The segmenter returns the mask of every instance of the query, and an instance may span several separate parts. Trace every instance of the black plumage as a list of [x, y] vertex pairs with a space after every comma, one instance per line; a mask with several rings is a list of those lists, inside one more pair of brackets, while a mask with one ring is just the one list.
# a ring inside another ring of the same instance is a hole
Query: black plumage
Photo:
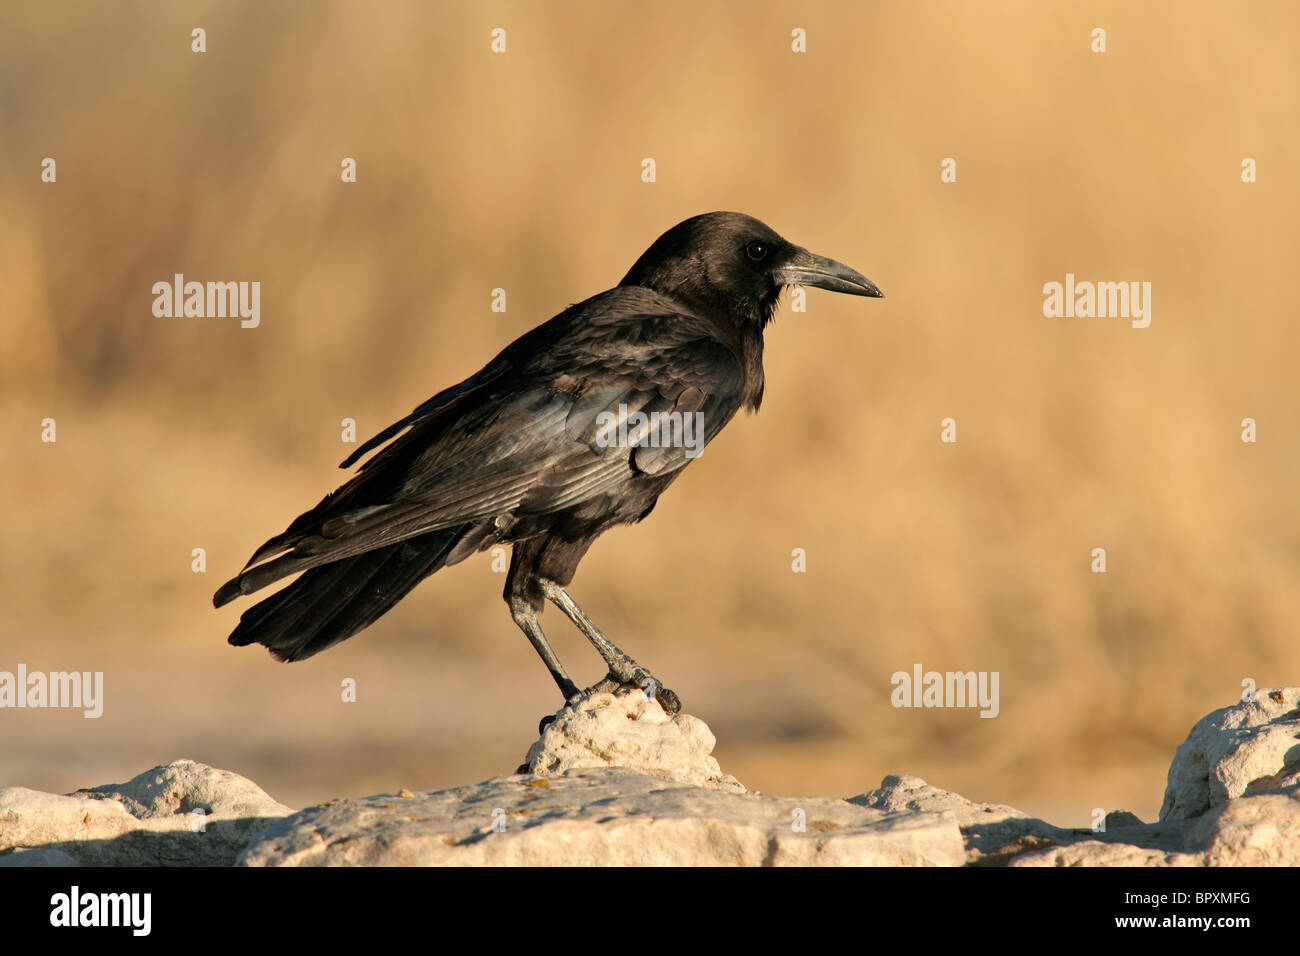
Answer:
[[[742, 409], [757, 410], [763, 396], [762, 337], [784, 286], [800, 284], [873, 297], [881, 294], [871, 282], [847, 267], [790, 244], [754, 218], [734, 213], [713, 213], [686, 220], [665, 233], [641, 256], [618, 286], [571, 307], [517, 339], [471, 378], [436, 395], [359, 447], [341, 467], [378, 448], [351, 479], [257, 550], [241, 573], [216, 591], [216, 607], [301, 571], [300, 578], [246, 611], [228, 641], [236, 645], [263, 643], [280, 661], [302, 660], [353, 635], [375, 621], [425, 577], [495, 543], [514, 545], [504, 594], [514, 618], [533, 643], [566, 697], [578, 694], [536, 620], [548, 598], [582, 629], [610, 666], [603, 687], [635, 681], [652, 690], [670, 712], [680, 705], [676, 697], [606, 639], [565, 591], [592, 541], [612, 525], [642, 520], [683, 468]], [[637, 412], [660, 413], [663, 430], [629, 438], [610, 426]], [[686, 414], [702, 426], [699, 436], [681, 430]]]

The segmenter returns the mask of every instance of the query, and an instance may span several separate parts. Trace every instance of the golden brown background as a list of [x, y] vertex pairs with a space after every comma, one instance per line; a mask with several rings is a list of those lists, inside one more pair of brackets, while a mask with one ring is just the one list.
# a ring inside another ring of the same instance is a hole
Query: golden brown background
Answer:
[[[613, 285], [656, 235], [684, 217], [717, 208], [750, 212], [796, 242], [857, 267], [887, 292], [883, 302], [810, 291], [806, 315], [784, 310], [767, 336], [768, 395], [761, 415], [736, 420], [640, 526], [610, 531], [585, 559], [572, 591], [615, 641], [662, 676], [717, 733], [720, 763], [752, 787], [780, 793], [857, 794], [894, 771], [1071, 824], [1088, 824], [1092, 807], [1156, 814], [1171, 753], [1198, 716], [1235, 700], [1246, 677], [1263, 687], [1300, 681], [1296, 261], [1300, 5], [1252, 3], [364, 3], [348, 3], [5, 3], [0, 11], [0, 456], [0, 670], [104, 670], [106, 714], [96, 721], [68, 711], [0, 711], [0, 782], [57, 791], [121, 780], [181, 755], [245, 773], [285, 802], [467, 783], [514, 768], [558, 694], [499, 598], [503, 580], [483, 554], [434, 577], [366, 632], [304, 664], [278, 665], [260, 648], [230, 649], [224, 639], [248, 601], [214, 612], [210, 595], [261, 542], [343, 480], [339, 420], [354, 416], [361, 440], [480, 366], [509, 340], [571, 303]], [[889, 676], [912, 667], [1001, 672], [1001, 715], [891, 708]], [[234, 319], [155, 319], [151, 286], [179, 271], [189, 279], [261, 281], [262, 327], [244, 331]], [[1153, 321], [1043, 318], [1043, 282], [1079, 279], [1153, 282]], [[596, 680], [600, 660], [554, 611], [543, 621], [577, 680]], [[342, 157], [357, 158], [359, 183], [339, 183]], [[1107, 548], [1109, 573], [1089, 572], [1091, 548]], [[359, 703], [339, 703], [342, 678], [357, 678]], [[507, 28], [508, 53], [488, 52], [494, 26]], [[938, 442], [945, 416], [958, 420], [958, 444]], [[1239, 181], [1244, 156], [1258, 159], [1259, 183]], [[58, 160], [58, 184], [38, 180], [44, 156]], [[1244, 416], [1259, 421], [1259, 443], [1239, 441]], [[791, 28], [807, 29], [808, 53], [790, 53]], [[939, 162], [957, 158], [958, 183], [940, 183]], [[207, 53], [189, 52], [192, 27], [207, 29]], [[488, 310], [495, 286], [508, 289], [508, 313]], [[1089, 52], [1095, 26], [1108, 30], [1108, 53]], [[39, 442], [45, 416], [58, 420], [57, 444]], [[645, 156], [658, 160], [658, 183], [639, 181]], [[808, 550], [808, 573], [790, 572], [794, 547]], [[208, 573], [190, 572], [194, 547], [207, 549]]]

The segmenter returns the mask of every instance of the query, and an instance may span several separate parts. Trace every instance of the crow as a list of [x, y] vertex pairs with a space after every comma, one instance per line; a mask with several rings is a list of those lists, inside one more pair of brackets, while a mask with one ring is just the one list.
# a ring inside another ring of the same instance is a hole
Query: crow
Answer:
[[[374, 622], [428, 575], [497, 544], [513, 545], [504, 594], [511, 615], [546, 665], [567, 701], [592, 690], [637, 684], [673, 715], [681, 699], [606, 638], [566, 590], [581, 559], [598, 536], [613, 525], [639, 522], [651, 513], [659, 496], [739, 410], [758, 411], [764, 392], [763, 337], [785, 286], [810, 286], [854, 295], [883, 297], [878, 287], [855, 270], [790, 243], [763, 223], [741, 213], [715, 212], [686, 219], [657, 238], [616, 287], [568, 308], [515, 340], [477, 373], [434, 396], [363, 444], [339, 466], [346, 469], [367, 453], [384, 445], [352, 478], [255, 551], [243, 570], [213, 595], [216, 608], [296, 573], [299, 578], [245, 611], [228, 641], [233, 645], [263, 644], [279, 661], [301, 661], [350, 637]], [[605, 679], [581, 692], [556, 656], [538, 620], [548, 599], [594, 644], [609, 669]]]

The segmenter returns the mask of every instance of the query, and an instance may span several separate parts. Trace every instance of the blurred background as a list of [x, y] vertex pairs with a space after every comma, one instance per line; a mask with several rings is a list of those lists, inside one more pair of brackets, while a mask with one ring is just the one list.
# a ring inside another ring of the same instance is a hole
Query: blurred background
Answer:
[[[485, 553], [432, 577], [369, 630], [312, 660], [288, 666], [224, 640], [250, 600], [213, 611], [210, 595], [262, 542], [344, 480], [340, 420], [354, 417], [362, 441], [565, 306], [613, 285], [661, 231], [695, 213], [730, 208], [759, 217], [792, 241], [856, 267], [886, 291], [882, 302], [809, 291], [806, 314], [783, 309], [767, 336], [767, 394], [761, 415], [738, 418], [670, 490], [645, 524], [608, 532], [585, 559], [571, 591], [614, 640], [661, 676], [717, 734], [720, 764], [752, 788], [788, 794], [855, 795], [894, 772], [1078, 826], [1098, 807], [1156, 816], [1172, 751], [1199, 717], [1257, 686], [1300, 683], [1297, 332], [1295, 298], [1300, 8], [1292, 3], [1117, 2], [629, 3], [222, 2], [0, 3], [0, 503], [0, 669], [104, 671], [105, 712], [0, 710], [0, 784], [62, 791], [121, 780], [183, 756], [246, 774], [295, 807], [337, 796], [465, 784], [514, 769], [559, 695], [499, 597], [504, 581]], [[891, 674], [923, 668], [1000, 672], [1000, 714], [890, 707]], [[1152, 322], [1044, 317], [1042, 285], [1078, 279], [1152, 282]], [[153, 282], [260, 281], [262, 321], [153, 317]], [[552, 610], [542, 623], [581, 684], [604, 670], [581, 636]], [[340, 183], [342, 158], [357, 159], [357, 183]], [[1092, 548], [1107, 549], [1108, 573], [1091, 573]], [[42, 158], [57, 160], [57, 184], [40, 182]], [[939, 442], [944, 417], [957, 420], [957, 444]], [[1242, 418], [1258, 421], [1258, 443], [1240, 441]], [[1241, 182], [1242, 158], [1257, 159], [1258, 183]], [[357, 703], [339, 702], [344, 678], [357, 680]], [[40, 442], [45, 417], [57, 419], [57, 444]], [[492, 28], [506, 29], [506, 53], [490, 52]], [[1091, 53], [1093, 28], [1107, 30], [1107, 53]], [[792, 549], [806, 549], [807, 573], [791, 573]], [[507, 289], [507, 312], [490, 311], [493, 288]], [[191, 53], [192, 28], [205, 28], [207, 52]], [[939, 181], [944, 157], [956, 159], [957, 182]], [[792, 29], [806, 30], [807, 53], [791, 52]], [[191, 571], [192, 549], [206, 549], [207, 573]], [[641, 182], [643, 158], [656, 159], [657, 182]]]

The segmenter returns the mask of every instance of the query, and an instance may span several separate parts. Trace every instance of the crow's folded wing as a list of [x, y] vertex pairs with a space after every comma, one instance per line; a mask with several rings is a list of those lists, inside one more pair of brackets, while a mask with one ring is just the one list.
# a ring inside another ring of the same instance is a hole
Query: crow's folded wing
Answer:
[[[572, 309], [520, 339], [475, 376], [435, 397], [376, 437], [381, 441], [409, 428], [364, 464], [350, 481], [257, 551], [229, 593], [249, 593], [279, 578], [440, 529], [482, 523], [489, 543], [493, 526], [503, 534], [520, 516], [553, 513], [581, 505], [613, 507], [633, 483], [677, 470], [693, 459], [741, 407], [745, 372], [735, 355], [699, 318], [664, 309], [632, 312], [626, 307], [630, 290], [620, 288], [581, 305], [581, 321], [562, 322]], [[622, 300], [605, 309], [591, 307], [607, 296]]]

